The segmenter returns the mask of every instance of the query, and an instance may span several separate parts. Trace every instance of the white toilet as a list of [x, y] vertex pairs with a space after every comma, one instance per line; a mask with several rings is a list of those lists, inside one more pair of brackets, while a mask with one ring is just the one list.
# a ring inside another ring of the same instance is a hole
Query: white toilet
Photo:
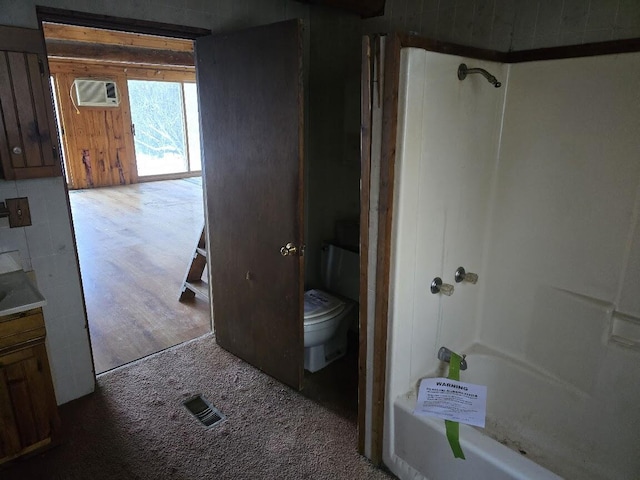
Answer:
[[304, 368], [311, 372], [315, 372], [323, 368], [346, 354], [347, 346], [347, 334], [351, 322], [358, 313], [357, 305], [359, 282], [359, 254], [333, 245], [325, 245], [322, 250], [321, 276], [325, 290], [316, 289], [305, 292], [304, 299]]

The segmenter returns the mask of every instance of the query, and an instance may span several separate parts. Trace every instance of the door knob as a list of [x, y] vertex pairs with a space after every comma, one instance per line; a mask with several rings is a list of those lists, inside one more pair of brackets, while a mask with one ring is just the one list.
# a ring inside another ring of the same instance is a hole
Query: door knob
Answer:
[[290, 242], [280, 248], [280, 252], [282, 256], [287, 256], [294, 255], [298, 252], [298, 248], [292, 243]]

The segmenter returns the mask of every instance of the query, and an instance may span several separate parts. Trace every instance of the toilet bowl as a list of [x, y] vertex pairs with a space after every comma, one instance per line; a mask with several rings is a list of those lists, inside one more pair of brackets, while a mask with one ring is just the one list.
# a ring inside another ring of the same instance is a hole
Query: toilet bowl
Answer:
[[353, 302], [341, 299], [321, 290], [314, 289], [306, 292], [304, 296], [304, 368], [313, 373], [323, 368], [332, 362], [345, 355], [347, 350], [347, 336], [350, 314], [354, 306]]
[[334, 361], [344, 356], [347, 351], [347, 333], [354, 314], [357, 315], [357, 304], [354, 300], [358, 298], [359, 264], [359, 258], [358, 254], [333, 245], [326, 245], [322, 251], [322, 274], [324, 286], [330, 291], [315, 289], [304, 292], [304, 368], [313, 373], [325, 367]]

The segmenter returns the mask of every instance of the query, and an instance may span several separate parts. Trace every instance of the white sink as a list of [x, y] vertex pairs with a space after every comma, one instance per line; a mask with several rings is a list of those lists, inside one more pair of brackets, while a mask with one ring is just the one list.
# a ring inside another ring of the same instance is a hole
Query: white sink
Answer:
[[8, 254], [4, 253], [0, 255], [0, 316], [4, 316], [22, 312], [45, 305], [46, 301], [35, 285], [31, 281], [27, 275], [20, 266], [16, 269], [8, 259]]

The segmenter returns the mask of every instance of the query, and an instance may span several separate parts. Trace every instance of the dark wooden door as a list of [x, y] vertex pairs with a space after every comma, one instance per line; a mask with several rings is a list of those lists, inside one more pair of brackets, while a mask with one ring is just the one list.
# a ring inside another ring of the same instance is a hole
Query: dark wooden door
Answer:
[[220, 346], [281, 381], [297, 389], [301, 388], [303, 369], [303, 260], [299, 253], [283, 256], [280, 248], [290, 242], [299, 248], [303, 243], [303, 109], [302, 23], [294, 20], [233, 33], [206, 37], [196, 40], [196, 60], [204, 157], [203, 172], [205, 184], [210, 274], [215, 336]]

